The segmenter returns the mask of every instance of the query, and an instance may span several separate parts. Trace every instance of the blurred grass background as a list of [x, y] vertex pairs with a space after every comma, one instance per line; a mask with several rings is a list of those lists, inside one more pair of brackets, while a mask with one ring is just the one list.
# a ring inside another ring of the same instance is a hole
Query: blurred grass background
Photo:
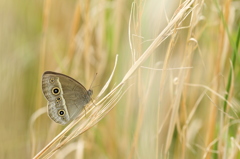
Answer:
[[[117, 105], [109, 114], [94, 127], [64, 146], [53, 158], [62, 158], [65, 154], [67, 158], [107, 158], [111, 159], [124, 158], [240, 158], [240, 100], [239, 51], [237, 47], [239, 40], [238, 33], [240, 21], [240, 0], [216, 1], [187, 0], [193, 2], [189, 10], [192, 10], [181, 23], [177, 23], [172, 33], [151, 55], [142, 65], [151, 69], [140, 67], [128, 81], [130, 88]], [[41, 87], [41, 76], [44, 71], [49, 70], [60, 72], [75, 78], [88, 89], [96, 72], [98, 73], [95, 84], [93, 98], [97, 95], [109, 77], [113, 68], [116, 54], [120, 55], [114, 77], [109, 90], [122, 79], [131, 66], [143, 53], [161, 31], [165, 28], [172, 17], [177, 15], [184, 1], [151, 0], [145, 1], [137, 0], [133, 1], [121, 0], [81, 0], [59, 1], [55, 0], [15, 1], [0, 0], [0, 89], [1, 93], [0, 104], [2, 114], [0, 118], [0, 158], [30, 158], [38, 152], [64, 128], [52, 122], [45, 113], [38, 117], [32, 125], [30, 123], [33, 113], [45, 106], [47, 102], [43, 97]], [[34, 127], [35, 142], [33, 146], [31, 139], [30, 126]], [[226, 93], [230, 94], [227, 98], [229, 102], [224, 108], [226, 101], [220, 97], [225, 97]], [[230, 83], [229, 91], [226, 83]], [[237, 56], [234, 61], [233, 55]], [[229, 76], [232, 68], [233, 73]], [[164, 68], [165, 70], [154, 70]]]

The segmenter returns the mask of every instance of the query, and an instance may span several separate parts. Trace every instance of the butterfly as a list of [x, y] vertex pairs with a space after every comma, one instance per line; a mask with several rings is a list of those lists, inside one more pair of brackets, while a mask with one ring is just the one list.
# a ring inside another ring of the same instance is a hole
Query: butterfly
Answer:
[[64, 125], [68, 123], [77, 117], [84, 108], [85, 105], [88, 104], [91, 99], [92, 93], [93, 95], [93, 90], [90, 89], [88, 90], [80, 83], [74, 79], [66, 75], [60, 73], [49, 71], [47, 71], [43, 73], [42, 78], [42, 90], [44, 95], [48, 102], [47, 106], [48, 108], [48, 115], [51, 119], [57, 123]]

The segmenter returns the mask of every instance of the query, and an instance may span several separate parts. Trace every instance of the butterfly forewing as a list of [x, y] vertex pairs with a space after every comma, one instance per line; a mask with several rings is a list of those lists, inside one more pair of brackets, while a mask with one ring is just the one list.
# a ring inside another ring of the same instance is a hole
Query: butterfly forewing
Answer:
[[87, 93], [87, 91], [84, 86], [83, 86], [79, 83], [71, 78], [67, 78], [67, 80], [65, 76], [60, 77], [60, 81], [62, 85], [63, 93], [64, 91], [63, 96], [66, 102], [68, 112], [71, 118], [75, 118], [83, 109], [84, 106], [89, 102], [91, 98]]

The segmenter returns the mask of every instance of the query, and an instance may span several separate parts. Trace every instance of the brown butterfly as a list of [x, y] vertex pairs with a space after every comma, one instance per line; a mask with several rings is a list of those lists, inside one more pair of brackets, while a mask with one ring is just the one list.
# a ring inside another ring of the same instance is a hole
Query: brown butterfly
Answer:
[[91, 99], [93, 92], [91, 89], [87, 90], [86, 89], [83, 85], [74, 79], [66, 75], [59, 73], [48, 71], [46, 71], [42, 76], [42, 90], [44, 95], [48, 102], [48, 114], [51, 119], [57, 123], [64, 125], [68, 123], [77, 117], [83, 109], [86, 104], [88, 104]]

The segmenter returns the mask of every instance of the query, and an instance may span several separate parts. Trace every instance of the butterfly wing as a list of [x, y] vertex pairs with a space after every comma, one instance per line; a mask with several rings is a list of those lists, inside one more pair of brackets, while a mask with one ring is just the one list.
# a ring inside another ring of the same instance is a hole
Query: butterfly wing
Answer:
[[[49, 71], [48, 71], [43, 74], [42, 81], [42, 87], [43, 93], [46, 98], [48, 101], [48, 114], [51, 119], [60, 124], [66, 124], [73, 119], [81, 112], [85, 105], [89, 102], [91, 98], [87, 92], [86, 88], [81, 84], [72, 78], [63, 74], [58, 73]], [[59, 91], [57, 90], [59, 87]]]

